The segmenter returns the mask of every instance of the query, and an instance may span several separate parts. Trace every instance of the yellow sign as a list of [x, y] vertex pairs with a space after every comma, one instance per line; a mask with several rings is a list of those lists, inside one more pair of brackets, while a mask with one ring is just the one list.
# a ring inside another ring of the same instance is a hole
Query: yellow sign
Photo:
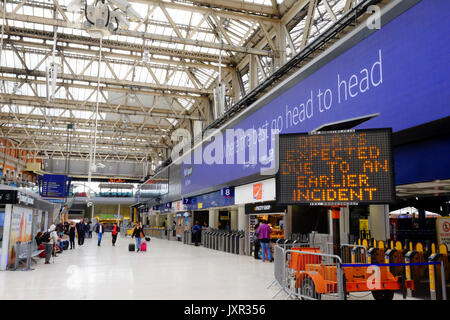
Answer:
[[199, 202], [198, 205], [198, 209], [201, 209], [203, 207], [203, 203]]
[[368, 219], [360, 219], [359, 222], [359, 227], [360, 231], [369, 231], [369, 226]]

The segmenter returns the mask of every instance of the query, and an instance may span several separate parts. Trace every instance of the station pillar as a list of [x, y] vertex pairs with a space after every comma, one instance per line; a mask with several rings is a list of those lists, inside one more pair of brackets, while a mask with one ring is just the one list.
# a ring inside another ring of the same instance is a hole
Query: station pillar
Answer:
[[216, 209], [209, 209], [209, 227], [212, 228], [217, 228], [218, 222], [218, 210]]
[[236, 209], [232, 209], [231, 211], [230, 209], [230, 230], [233, 231], [238, 229], [238, 211]]
[[384, 241], [390, 238], [389, 221], [389, 205], [369, 205], [369, 224], [371, 236], [376, 240], [382, 240]]

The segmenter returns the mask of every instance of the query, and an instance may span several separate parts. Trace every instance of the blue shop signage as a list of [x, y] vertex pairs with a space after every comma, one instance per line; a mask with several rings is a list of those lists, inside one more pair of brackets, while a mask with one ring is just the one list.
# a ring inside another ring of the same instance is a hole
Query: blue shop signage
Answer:
[[222, 195], [222, 190], [215, 191], [210, 193], [189, 198], [189, 203], [185, 205], [187, 210], [195, 210], [211, 208], [216, 207], [221, 207], [230, 206], [235, 204], [234, 191], [234, 186], [231, 195], [226, 197]]

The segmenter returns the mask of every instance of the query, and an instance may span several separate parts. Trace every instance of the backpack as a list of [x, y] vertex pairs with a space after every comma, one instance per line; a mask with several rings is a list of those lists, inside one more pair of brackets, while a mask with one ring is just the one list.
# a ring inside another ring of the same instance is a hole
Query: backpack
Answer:
[[51, 232], [47, 231], [43, 233], [40, 238], [41, 243], [46, 243], [50, 242], [51, 236], [50, 238], [50, 233]]

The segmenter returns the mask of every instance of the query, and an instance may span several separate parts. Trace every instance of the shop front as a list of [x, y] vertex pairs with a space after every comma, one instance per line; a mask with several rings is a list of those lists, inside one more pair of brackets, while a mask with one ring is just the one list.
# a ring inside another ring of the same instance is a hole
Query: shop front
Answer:
[[170, 240], [182, 241], [183, 234], [185, 226], [185, 219], [186, 207], [183, 202], [183, 200], [172, 201], [172, 210], [173, 212], [170, 217], [166, 222], [166, 233], [170, 235]]
[[249, 255], [254, 255], [255, 243], [257, 229], [262, 221], [268, 224], [272, 231], [270, 240], [271, 244], [271, 248], [277, 240], [285, 238], [285, 229], [287, 206], [279, 206], [274, 201], [270, 202], [266, 202], [254, 204], [245, 204], [245, 213], [248, 217], [249, 234], [248, 241], [249, 251]]
[[271, 178], [247, 184], [236, 187], [235, 203], [238, 209], [239, 228], [245, 231], [246, 254], [250, 255], [254, 252], [253, 242], [256, 228], [259, 221], [264, 220], [268, 221], [272, 228], [272, 236], [274, 240], [285, 237], [286, 230], [286, 226], [289, 222], [286, 216], [286, 207], [279, 207], [275, 205], [276, 194], [275, 191], [275, 178]]
[[[59, 206], [44, 200], [36, 194], [28, 193], [14, 187], [2, 186], [0, 189], [0, 270], [4, 270], [18, 267], [20, 262], [24, 262], [28, 270], [31, 265], [31, 255], [37, 248], [37, 244], [34, 240], [38, 232], [45, 231], [52, 222], [51, 218], [55, 211], [59, 211]], [[19, 260], [18, 256], [22, 256]]]

